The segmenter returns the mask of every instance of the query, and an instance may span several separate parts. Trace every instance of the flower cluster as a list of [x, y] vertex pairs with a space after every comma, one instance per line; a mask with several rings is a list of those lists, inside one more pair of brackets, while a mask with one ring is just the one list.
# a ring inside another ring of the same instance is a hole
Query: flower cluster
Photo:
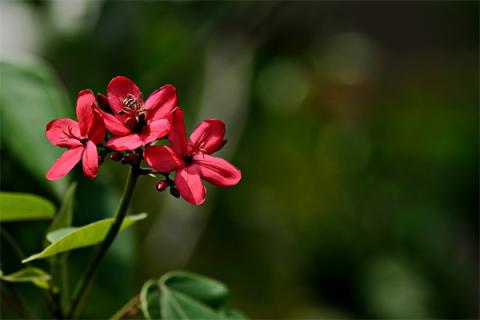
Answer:
[[[52, 166], [46, 174], [47, 180], [56, 180], [66, 175], [81, 160], [84, 174], [92, 180], [97, 176], [99, 166], [108, 155], [112, 160], [135, 166], [144, 173], [164, 175], [164, 179], [157, 183], [156, 187], [160, 192], [170, 187], [170, 193], [176, 197], [181, 196], [191, 204], [198, 205], [204, 203], [206, 191], [202, 179], [217, 186], [224, 187], [236, 185], [242, 179], [240, 170], [225, 160], [211, 155], [225, 145], [225, 125], [220, 119], [210, 119], [202, 121], [187, 139], [182, 109], [177, 105], [176, 89], [170, 85], [163, 86], [154, 92], [144, 101], [142, 93], [136, 85], [126, 77], [119, 76], [112, 79], [108, 85], [106, 96], [99, 93], [96, 97], [91, 90], [83, 90], [78, 95], [76, 109], [78, 122], [67, 118], [56, 119], [48, 123], [46, 129], [46, 136], [52, 144], [68, 149]], [[171, 145], [158, 145], [159, 141], [166, 138]], [[142, 161], [146, 162], [149, 168], [140, 168]], [[169, 177], [175, 171], [175, 178]]]

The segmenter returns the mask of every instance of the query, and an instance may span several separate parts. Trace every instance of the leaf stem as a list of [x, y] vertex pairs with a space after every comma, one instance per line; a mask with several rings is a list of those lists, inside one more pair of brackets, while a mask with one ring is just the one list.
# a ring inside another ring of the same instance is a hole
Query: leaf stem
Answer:
[[68, 318], [76, 318], [81, 310], [85, 299], [93, 283], [97, 269], [109, 248], [113, 242], [119, 231], [128, 209], [131, 198], [132, 198], [136, 182], [140, 174], [139, 164], [135, 164], [130, 167], [130, 169], [122, 196], [114, 218], [115, 219], [108, 232], [103, 242], [99, 246], [95, 256], [89, 268], [76, 291], [70, 310], [68, 314]]
[[138, 305], [140, 304], [140, 300], [139, 295], [136, 295], [132, 298], [120, 309], [109, 319], [112, 320], [118, 320], [122, 319], [128, 314], [135, 310], [134, 308]]

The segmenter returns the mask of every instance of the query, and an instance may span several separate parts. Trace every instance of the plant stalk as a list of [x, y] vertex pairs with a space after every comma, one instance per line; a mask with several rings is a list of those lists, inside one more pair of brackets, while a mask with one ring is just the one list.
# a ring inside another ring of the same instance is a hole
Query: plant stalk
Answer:
[[135, 307], [140, 304], [140, 299], [139, 295], [136, 295], [132, 298], [120, 309], [109, 319], [112, 320], [120, 320], [122, 319], [128, 314], [133, 311]]
[[103, 242], [99, 246], [95, 256], [89, 268], [76, 291], [68, 316], [69, 319], [77, 318], [79, 313], [81, 310], [86, 297], [93, 283], [97, 269], [109, 248], [113, 242], [119, 231], [128, 209], [131, 198], [132, 198], [136, 182], [141, 173], [138, 165], [131, 165], [124, 190], [114, 217], [114, 221], [109, 230]]

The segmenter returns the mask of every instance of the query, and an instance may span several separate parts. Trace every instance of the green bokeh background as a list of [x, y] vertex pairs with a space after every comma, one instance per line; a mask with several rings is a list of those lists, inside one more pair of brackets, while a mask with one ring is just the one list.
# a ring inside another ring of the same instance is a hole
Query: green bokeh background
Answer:
[[[28, 1], [1, 1], [1, 58], [10, 60], [27, 54], [43, 61], [59, 79], [70, 101], [63, 116], [73, 114], [76, 92], [87, 87], [103, 93], [110, 78], [123, 74], [136, 82], [146, 95], [167, 82], [175, 85], [190, 131], [203, 118], [218, 117], [226, 121], [228, 143], [220, 154], [242, 169], [243, 179], [235, 188], [219, 189], [209, 185], [206, 205], [197, 208], [155, 190], [155, 179], [142, 177], [130, 211], [150, 213], [148, 218], [120, 236], [102, 266], [84, 315], [91, 318], [106, 318], [138, 292], [143, 282], [173, 269], [186, 269], [211, 276], [225, 282], [232, 291], [231, 304], [253, 318], [478, 318], [478, 310], [478, 2], [292, 2]], [[127, 172], [125, 167], [107, 160], [95, 182], [87, 181], [78, 168], [68, 179], [79, 181], [75, 226], [112, 215]], [[10, 132], [2, 130], [1, 190], [38, 193], [58, 203], [68, 183], [44, 183], [12, 152]], [[6, 223], [27, 254], [39, 252], [48, 222]], [[94, 251], [88, 248], [75, 251], [69, 257], [72, 281], [78, 279]], [[20, 269], [20, 264], [6, 243], [1, 244], [1, 268], [6, 273]], [[24, 284], [20, 288], [32, 306], [43, 313], [39, 291]], [[15, 316], [2, 304], [2, 319]], [[14, 92], [16, 96], [29, 95], [21, 85]], [[37, 124], [39, 136], [43, 136], [44, 123]], [[43, 152], [50, 155], [58, 150], [51, 146]], [[50, 105], [37, 105], [38, 110], [47, 110]], [[1, 96], [13, 96], [2, 87]], [[31, 154], [32, 159], [42, 158], [42, 154]], [[29, 151], [28, 143], [19, 147]], [[4, 128], [17, 125], [1, 123]]]

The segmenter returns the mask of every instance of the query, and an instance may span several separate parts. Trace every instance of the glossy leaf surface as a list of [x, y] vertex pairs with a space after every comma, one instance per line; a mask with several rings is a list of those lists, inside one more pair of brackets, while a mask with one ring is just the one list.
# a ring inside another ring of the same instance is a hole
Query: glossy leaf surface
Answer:
[[[109, 218], [97, 221], [82, 227], [74, 228], [59, 229], [47, 235], [47, 239], [53, 242], [41, 252], [33, 255], [22, 261], [24, 263], [37, 259], [45, 258], [59, 253], [100, 243], [105, 237], [114, 220], [113, 218]], [[147, 215], [143, 212], [142, 214], [127, 216], [123, 222], [121, 228], [121, 230], [140, 220], [145, 219]]]

